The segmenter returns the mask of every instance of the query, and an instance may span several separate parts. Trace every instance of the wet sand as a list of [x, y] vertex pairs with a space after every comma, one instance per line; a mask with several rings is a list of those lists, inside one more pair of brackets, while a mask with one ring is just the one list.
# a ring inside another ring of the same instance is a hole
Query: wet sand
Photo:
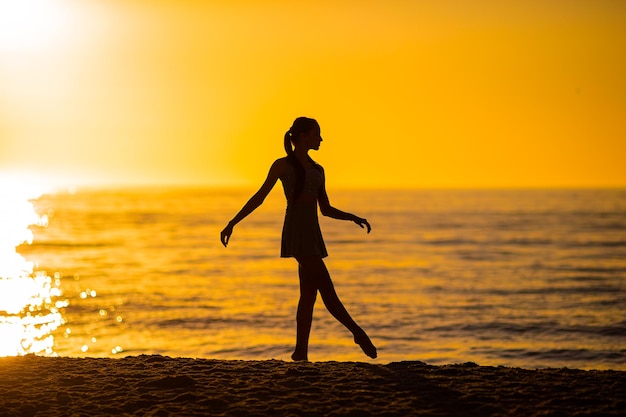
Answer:
[[420, 362], [397, 362], [384, 365], [353, 362], [296, 363], [279, 361], [235, 361], [165, 357], [156, 355], [133, 356], [117, 359], [93, 358], [54, 358], [30, 356], [0, 358], [0, 416], [115, 416], [124, 415], [159, 416], [503, 416], [626, 416], [626, 371], [586, 371], [571, 369], [527, 369], [479, 366], [473, 363], [439, 366], [433, 366]]

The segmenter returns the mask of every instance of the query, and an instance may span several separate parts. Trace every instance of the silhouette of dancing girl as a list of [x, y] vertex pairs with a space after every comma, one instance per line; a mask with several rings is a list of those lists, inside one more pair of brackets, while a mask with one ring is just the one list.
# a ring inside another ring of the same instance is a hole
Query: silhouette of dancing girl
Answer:
[[299, 116], [285, 135], [284, 143], [287, 156], [277, 160], [272, 164], [265, 182], [221, 232], [221, 242], [226, 248], [233, 231], [233, 227], [260, 206], [277, 181], [281, 180], [287, 201], [287, 206], [282, 234], [281, 249], [281, 257], [293, 257], [297, 260], [300, 284], [300, 297], [296, 316], [297, 326], [296, 347], [291, 357], [295, 361], [308, 361], [308, 344], [314, 307], [318, 290], [328, 311], [353, 334], [354, 340], [368, 357], [376, 358], [377, 354], [376, 348], [365, 332], [352, 318], [336, 294], [332, 280], [323, 260], [327, 253], [318, 220], [317, 208], [318, 204], [322, 215], [341, 220], [350, 220], [370, 232], [371, 228], [367, 220], [331, 207], [326, 191], [324, 169], [308, 155], [310, 149], [318, 150], [322, 141], [319, 124], [313, 119]]

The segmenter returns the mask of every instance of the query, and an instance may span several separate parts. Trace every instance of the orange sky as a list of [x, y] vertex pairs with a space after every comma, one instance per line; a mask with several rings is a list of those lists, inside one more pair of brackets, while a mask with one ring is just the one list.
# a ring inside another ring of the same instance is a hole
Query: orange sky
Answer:
[[626, 186], [626, 2], [605, 0], [439, 1], [286, 1], [92, 0], [4, 0], [0, 2], [0, 175], [75, 183], [172, 183], [260, 185], [272, 161], [283, 155], [282, 138], [295, 116], [305, 115], [319, 119], [324, 139], [320, 152], [311, 155], [326, 168], [329, 187], [489, 187]]

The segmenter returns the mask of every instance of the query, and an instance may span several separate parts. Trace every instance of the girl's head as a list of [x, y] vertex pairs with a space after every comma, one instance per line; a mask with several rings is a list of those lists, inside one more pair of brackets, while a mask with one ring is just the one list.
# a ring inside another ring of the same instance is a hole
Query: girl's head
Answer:
[[[296, 156], [293, 146], [299, 149], [303, 149], [307, 151], [310, 149], [319, 149], [320, 143], [322, 139], [320, 135], [320, 127], [315, 119], [304, 117], [298, 117], [293, 123], [290, 129], [285, 133], [284, 142], [285, 149], [287, 154], [287, 158], [295, 169], [296, 182], [294, 193], [291, 197], [294, 201], [298, 199], [304, 187], [305, 170], [301, 163]], [[317, 170], [322, 170], [307, 153], [306, 158]]]
[[318, 149], [322, 139], [320, 135], [320, 127], [317, 121], [314, 119], [306, 117], [298, 117], [293, 123], [290, 129], [286, 132], [284, 140], [285, 148], [288, 155], [293, 153], [292, 143], [294, 147], [300, 146], [304, 146], [308, 149]]

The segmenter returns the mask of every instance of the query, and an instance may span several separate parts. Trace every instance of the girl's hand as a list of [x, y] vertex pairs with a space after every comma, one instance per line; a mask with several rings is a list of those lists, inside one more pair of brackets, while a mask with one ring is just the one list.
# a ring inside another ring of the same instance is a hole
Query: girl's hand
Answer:
[[221, 233], [220, 237], [221, 241], [225, 248], [226, 247], [227, 247], [228, 242], [233, 231], [233, 226], [229, 224], [224, 229]]
[[363, 218], [358, 218], [360, 217], [355, 216], [355, 219], [352, 221], [354, 222], [362, 228], [367, 228], [367, 233], [370, 233], [371, 229], [371, 227], [367, 220]]

